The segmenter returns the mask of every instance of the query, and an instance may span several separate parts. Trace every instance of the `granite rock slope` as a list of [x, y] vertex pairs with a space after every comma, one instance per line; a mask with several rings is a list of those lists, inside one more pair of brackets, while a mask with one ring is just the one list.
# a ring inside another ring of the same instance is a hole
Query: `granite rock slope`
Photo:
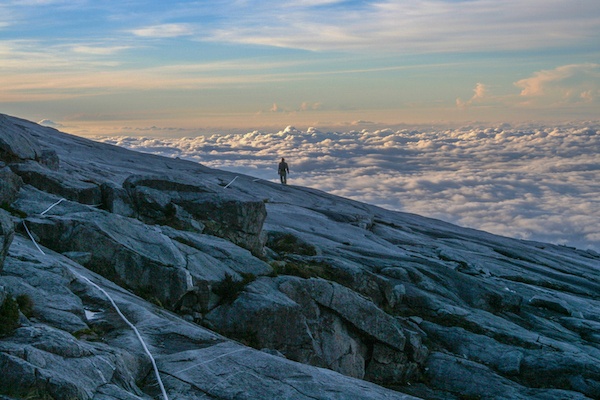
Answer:
[[[137, 153], [61, 133], [14, 117], [0, 116], [0, 245], [0, 301], [18, 311], [13, 328], [0, 337], [0, 369], [0, 397], [119, 399], [149, 398], [348, 399], [466, 399], [600, 399], [600, 315], [598, 311], [600, 255], [592, 252], [501, 237], [414, 215], [389, 211], [307, 188], [286, 186], [207, 168], [192, 162]], [[132, 327], [136, 328], [156, 361], [157, 371]]]

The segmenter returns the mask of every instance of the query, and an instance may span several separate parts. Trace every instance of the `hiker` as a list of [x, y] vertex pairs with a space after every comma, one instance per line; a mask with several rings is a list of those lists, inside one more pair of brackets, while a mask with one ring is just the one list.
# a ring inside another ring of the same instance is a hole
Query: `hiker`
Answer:
[[278, 166], [278, 171], [280, 178], [281, 183], [285, 185], [286, 183], [287, 185], [287, 175], [289, 172], [289, 168], [287, 163], [286, 163], [284, 158], [282, 158], [281, 161]]

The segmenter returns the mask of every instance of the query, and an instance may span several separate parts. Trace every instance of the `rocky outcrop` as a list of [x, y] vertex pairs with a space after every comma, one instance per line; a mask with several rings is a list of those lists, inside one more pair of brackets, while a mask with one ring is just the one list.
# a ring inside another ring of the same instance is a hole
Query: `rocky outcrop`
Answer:
[[[409, 332], [400, 321], [381, 310], [370, 301], [344, 286], [322, 279], [281, 276], [275, 279], [262, 278], [248, 285], [234, 302], [217, 307], [208, 314], [204, 321], [209, 326], [228, 336], [235, 337], [257, 348], [267, 348], [276, 350], [292, 360], [323, 367], [351, 376], [387, 384], [405, 384], [409, 379], [417, 378], [419, 366], [427, 352], [415, 330]], [[386, 374], [384, 369], [395, 370]], [[409, 342], [410, 335], [416, 339]]]
[[[92, 399], [140, 399], [163, 398], [151, 360], [142, 347], [146, 345], [156, 362], [160, 378], [168, 398], [199, 399], [203, 398], [228, 399], [243, 394], [245, 398], [255, 399], [272, 398], [311, 399], [318, 398], [387, 399], [408, 400], [412, 397], [338, 374], [300, 364], [232, 342], [197, 325], [188, 323], [174, 315], [163, 311], [89, 271], [67, 258], [46, 248], [42, 255], [30, 240], [19, 236], [11, 248], [5, 271], [0, 277], [0, 287], [10, 287], [13, 296], [28, 296], [34, 303], [33, 311], [28, 317], [22, 316], [21, 326], [0, 341], [0, 397], [19, 398]], [[142, 342], [118, 314], [114, 306], [138, 329]]]
[[[417, 397], [429, 399], [600, 399], [600, 304], [599, 255], [595, 252], [505, 238], [413, 215], [388, 211], [305, 188], [279, 185], [209, 169], [190, 162], [140, 154], [74, 137], [15, 118], [0, 116], [0, 148], [0, 245], [0, 300], [9, 302], [11, 321], [0, 343], [0, 398], [150, 399], [162, 397], [159, 377], [169, 398], [406, 399]], [[156, 361], [157, 373], [140, 337]]]
[[123, 189], [106, 186], [105, 191], [106, 208], [114, 212], [118, 212], [128, 216], [134, 216], [148, 224], [168, 225], [176, 229], [202, 232], [221, 237], [250, 250], [257, 255], [262, 255], [265, 238], [262, 234], [262, 228], [266, 215], [264, 202], [238, 192], [226, 191], [223, 187], [199, 180], [190, 182], [172, 177], [150, 176], [134, 176], [127, 177], [123, 184]]
[[[226, 273], [236, 276], [240, 274], [267, 274], [272, 270], [268, 265], [252, 256], [249, 252], [224, 241], [198, 234], [187, 233], [153, 225], [147, 225], [137, 220], [99, 210], [81, 210], [79, 206], [63, 202], [56, 211], [63, 215], [50, 215], [42, 217], [29, 217], [25, 221], [30, 230], [43, 245], [72, 258], [77, 257], [82, 265], [135, 292], [172, 310], [177, 309], [184, 303], [189, 314], [200, 313], [209, 307], [211, 285], [223, 279]], [[18, 201], [17, 205], [23, 209], [30, 210], [27, 205]], [[229, 257], [237, 259], [236, 263], [228, 262]]]

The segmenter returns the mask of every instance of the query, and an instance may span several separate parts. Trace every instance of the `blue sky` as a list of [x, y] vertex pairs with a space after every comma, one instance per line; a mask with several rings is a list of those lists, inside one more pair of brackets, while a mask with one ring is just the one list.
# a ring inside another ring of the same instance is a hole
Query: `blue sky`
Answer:
[[0, 112], [38, 121], [44, 119], [77, 134], [122, 133], [131, 128], [157, 127], [182, 131], [230, 129], [252, 130], [267, 127], [304, 126], [331, 127], [367, 124], [436, 123], [476, 121], [554, 121], [599, 119], [600, 96], [600, 3], [596, 0], [505, 0], [337, 1], [333, 0], [263, 1], [7, 0], [0, 1]]

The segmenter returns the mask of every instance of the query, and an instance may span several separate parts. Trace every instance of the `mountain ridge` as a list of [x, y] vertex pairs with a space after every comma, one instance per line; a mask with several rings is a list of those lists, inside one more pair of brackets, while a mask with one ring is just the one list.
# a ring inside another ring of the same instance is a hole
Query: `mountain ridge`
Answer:
[[[94, 287], [78, 276], [82, 274], [113, 293], [142, 327], [141, 331], [154, 351], [167, 393], [179, 398], [412, 398], [450, 399], [469, 398], [600, 398], [598, 288], [598, 253], [503, 237], [415, 215], [391, 211], [308, 188], [287, 186], [208, 168], [192, 162], [139, 153], [77, 137], [21, 119], [0, 115], [1, 230], [3, 241], [0, 300], [27, 294], [35, 304], [28, 318], [21, 309], [20, 327], [0, 340], [1, 364], [22, 372], [0, 377], [0, 394], [18, 399], [32, 393], [49, 398], [105, 398], [148, 398], [160, 396], [147, 359]], [[112, 358], [112, 374], [96, 360], [88, 365], [83, 378], [61, 377], [60, 368], [75, 368], [55, 359], [74, 352], [73, 363], [79, 365], [84, 357]], [[194, 366], [222, 359], [210, 379]], [[54, 337], [73, 338], [59, 347]], [[38, 244], [50, 257], [48, 262], [35, 248]]]

